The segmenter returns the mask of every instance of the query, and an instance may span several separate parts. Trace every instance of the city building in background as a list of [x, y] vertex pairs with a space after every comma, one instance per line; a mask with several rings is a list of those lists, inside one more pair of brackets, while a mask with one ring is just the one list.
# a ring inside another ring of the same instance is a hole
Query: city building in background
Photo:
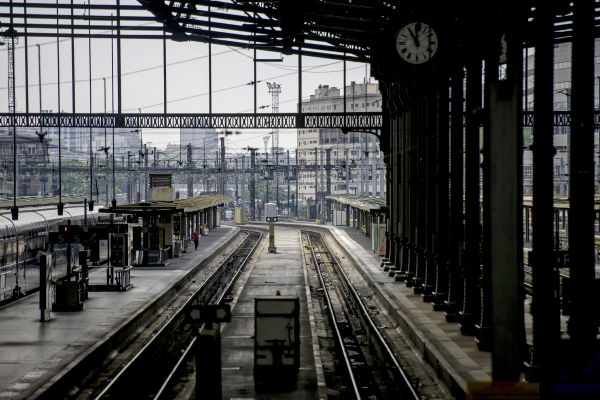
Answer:
[[[571, 44], [567, 43], [555, 44], [554, 59], [554, 111], [571, 111]], [[556, 151], [554, 158], [554, 191], [555, 197], [567, 198], [569, 194], [569, 148], [570, 126], [555, 126], [553, 131], [554, 147]], [[533, 158], [530, 146], [533, 142], [532, 127], [524, 127], [523, 181], [523, 194], [532, 195], [533, 179]], [[532, 51], [525, 59], [527, 72], [525, 82], [523, 107], [525, 111], [533, 111], [534, 87], [534, 55]], [[596, 56], [594, 68], [596, 79], [595, 86], [595, 92], [600, 94], [600, 56]], [[598, 130], [594, 133], [595, 154], [598, 154]], [[600, 42], [596, 39], [595, 50], [596, 54], [600, 54]], [[598, 158], [596, 164], [596, 175], [600, 177]], [[596, 110], [600, 107], [596, 96]], [[597, 186], [596, 193], [600, 190]]]
[[[385, 197], [385, 171], [383, 155], [379, 148], [379, 139], [369, 132], [349, 132], [345, 134], [339, 129], [313, 128], [315, 129], [299, 129], [297, 136], [298, 161], [300, 166], [298, 194], [305, 218], [327, 218], [326, 214], [330, 208], [327, 204], [326, 196], [338, 194], [355, 194], [363, 196]], [[344, 109], [344, 94], [339, 88], [322, 85], [318, 87], [308, 101], [302, 103], [302, 113], [335, 112], [350, 112], [381, 111], [381, 96], [377, 83], [368, 82], [359, 84], [352, 82], [344, 88], [346, 93]]]

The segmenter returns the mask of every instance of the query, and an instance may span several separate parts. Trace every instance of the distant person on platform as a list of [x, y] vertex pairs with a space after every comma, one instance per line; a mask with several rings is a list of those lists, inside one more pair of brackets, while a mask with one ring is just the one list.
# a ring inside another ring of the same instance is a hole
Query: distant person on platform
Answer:
[[199, 241], [199, 237], [198, 230], [195, 230], [193, 234], [193, 239], [195, 247], [195, 250], [197, 250]]

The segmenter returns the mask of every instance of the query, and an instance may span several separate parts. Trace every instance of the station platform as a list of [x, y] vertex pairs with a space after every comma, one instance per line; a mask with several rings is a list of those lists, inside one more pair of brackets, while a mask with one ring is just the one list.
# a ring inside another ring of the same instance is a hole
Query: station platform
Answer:
[[366, 237], [355, 228], [347, 227], [329, 227], [333, 237], [355, 261], [361, 268], [361, 273], [370, 284], [379, 298], [404, 334], [411, 339], [419, 354], [429, 362], [442, 380], [457, 398], [465, 396], [470, 382], [491, 382], [492, 362], [490, 353], [479, 350], [473, 336], [462, 335], [459, 324], [454, 322], [447, 322], [443, 313], [433, 310], [431, 303], [424, 302], [421, 295], [414, 294], [413, 288], [406, 287], [405, 283], [396, 281], [380, 268], [381, 258], [369, 250], [370, 238]]
[[[224, 399], [251, 398], [303, 399], [327, 398], [323, 383], [318, 377], [319, 373], [313, 361], [319, 357], [317, 344], [314, 351], [309, 347], [315, 339], [311, 337], [306, 298], [310, 291], [302, 280], [301, 245], [299, 229], [329, 233], [359, 267], [361, 273], [405, 337], [409, 338], [418, 354], [429, 362], [439, 377], [457, 399], [465, 398], [471, 382], [491, 382], [491, 353], [480, 351], [473, 337], [462, 335], [458, 324], [447, 322], [443, 313], [433, 310], [431, 303], [423, 302], [421, 295], [416, 295], [404, 283], [396, 281], [380, 268], [381, 258], [370, 250], [371, 240], [355, 228], [288, 221], [276, 224], [276, 238], [277, 254], [269, 254], [264, 247], [237, 305], [232, 305], [232, 322], [223, 327], [222, 340], [222, 375]], [[284, 393], [270, 393], [266, 396], [256, 392], [252, 375], [253, 359], [254, 307], [253, 298], [257, 295], [274, 294], [278, 289], [283, 294], [298, 295], [301, 299], [301, 340], [302, 344], [301, 359], [302, 364], [297, 390]]]
[[[224, 325], [221, 333], [223, 398], [322, 399], [327, 397], [322, 369], [319, 365], [318, 338], [313, 337], [314, 321], [305, 270], [299, 228], [329, 233], [353, 260], [401, 331], [409, 338], [419, 355], [428, 360], [456, 398], [465, 398], [469, 382], [491, 382], [491, 353], [479, 351], [473, 337], [462, 335], [458, 324], [446, 322], [444, 313], [433, 311], [431, 304], [424, 301], [402, 282], [397, 282], [380, 268], [381, 259], [370, 250], [370, 239], [355, 228], [289, 221], [276, 226], [277, 254], [268, 253], [266, 242], [257, 249], [255, 265], [247, 273], [245, 284], [232, 307], [232, 321]], [[56, 312], [49, 323], [39, 323], [38, 295], [30, 296], [0, 307], [0, 397], [28, 398], [57, 381], [107, 342], [115, 332], [145, 310], [157, 310], [155, 302], [192, 269], [231, 240], [239, 228], [224, 225], [201, 239], [199, 250], [191, 251], [171, 260], [166, 267], [134, 268], [132, 278], [133, 288], [126, 292], [91, 292], [82, 312]], [[253, 374], [254, 356], [254, 300], [255, 296], [274, 295], [278, 292], [282, 295], [298, 296], [300, 300], [300, 367], [296, 389], [290, 391], [262, 393], [255, 388]], [[98, 268], [92, 273], [101, 275], [106, 272]], [[243, 226], [252, 229], [252, 224]], [[260, 224], [262, 230], [267, 224]]]
[[[248, 277], [236, 303], [232, 305], [232, 320], [222, 328], [221, 338], [222, 358], [222, 399], [257, 398], [282, 399], [313, 399], [326, 398], [319, 395], [317, 373], [313, 351], [310, 316], [310, 291], [306, 286], [302, 250], [299, 231], [291, 227], [278, 226], [276, 234], [277, 253], [268, 253], [266, 245], [259, 247], [255, 256], [259, 257]], [[260, 392], [256, 390], [253, 377], [254, 357], [254, 298], [258, 296], [273, 296], [278, 292], [283, 296], [298, 296], [300, 305], [300, 364], [296, 390]]]
[[[223, 226], [210, 231], [207, 236], [203, 236], [197, 251], [192, 249], [171, 260], [165, 267], [133, 268], [131, 278], [132, 288], [124, 292], [90, 292], [82, 312], [53, 312], [51, 321], [40, 323], [39, 296], [35, 294], [0, 307], [0, 398], [22, 399], [36, 397], [40, 393], [63, 379], [72, 379], [74, 371], [79, 368], [85, 374], [85, 365], [101, 359], [102, 353], [111, 351], [116, 341], [125, 338], [136, 329], [136, 322], [145, 313], [157, 313], [166, 303], [166, 299], [195, 267], [201, 264], [228, 244], [239, 230], [237, 227]], [[90, 282], [102, 281], [106, 273], [105, 268], [96, 268], [91, 271]]]

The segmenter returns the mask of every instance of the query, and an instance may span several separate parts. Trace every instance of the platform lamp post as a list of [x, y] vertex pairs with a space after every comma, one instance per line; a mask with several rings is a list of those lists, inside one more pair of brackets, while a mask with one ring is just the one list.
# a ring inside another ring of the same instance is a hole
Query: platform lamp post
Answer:
[[[106, 198], [105, 202], [108, 207], [109, 201], [109, 181], [108, 177], [109, 163], [109, 151], [111, 147], [108, 145], [107, 136], [107, 128], [105, 123], [104, 132], [104, 145], [99, 150], [104, 152], [105, 156], [105, 163], [106, 161], [105, 167], [107, 172], [106, 177]], [[104, 105], [104, 114], [106, 115], [107, 110], [106, 85], [106, 79], [107, 78], [103, 77]], [[113, 170], [113, 181], [114, 179], [114, 168]], [[114, 137], [114, 130], [113, 132], [113, 139]], [[114, 199], [114, 193], [113, 196]]]

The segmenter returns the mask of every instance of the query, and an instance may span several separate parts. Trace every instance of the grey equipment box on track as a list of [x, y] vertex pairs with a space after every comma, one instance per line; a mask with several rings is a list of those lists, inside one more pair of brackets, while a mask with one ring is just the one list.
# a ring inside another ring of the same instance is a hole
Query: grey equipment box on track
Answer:
[[299, 298], [295, 296], [261, 296], [255, 298], [255, 332], [254, 355], [254, 372], [255, 386], [267, 388], [281, 387], [296, 388], [300, 359], [300, 352]]

